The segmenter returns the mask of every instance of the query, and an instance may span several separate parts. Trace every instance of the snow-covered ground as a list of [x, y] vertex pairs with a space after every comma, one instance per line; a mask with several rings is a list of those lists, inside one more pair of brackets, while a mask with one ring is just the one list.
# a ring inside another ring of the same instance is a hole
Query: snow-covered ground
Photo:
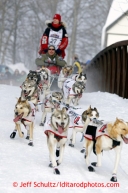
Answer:
[[[49, 161], [49, 155], [47, 146], [46, 141], [46, 137], [43, 130], [43, 127], [39, 126], [40, 121], [41, 117], [41, 112], [37, 112], [36, 117], [34, 132], [34, 148], [27, 145], [28, 141], [24, 138], [20, 139], [17, 134], [15, 139], [10, 139], [10, 135], [14, 128], [13, 115], [14, 117], [14, 107], [16, 103], [16, 97], [19, 97], [21, 90], [17, 87], [4, 85], [0, 85], [0, 92], [1, 96], [0, 105], [0, 125], [1, 129], [0, 134], [0, 193], [40, 193], [44, 192], [79, 193], [83, 192], [92, 193], [92, 192], [99, 193], [105, 193], [109, 192], [114, 193], [128, 192], [128, 145], [123, 144], [122, 152], [121, 153], [121, 158], [118, 170], [118, 176], [119, 187], [95, 187], [97, 182], [97, 186], [100, 186], [101, 184], [106, 185], [106, 183], [110, 183], [110, 179], [113, 168], [114, 162], [114, 150], [103, 152], [102, 161], [102, 165], [100, 168], [96, 168], [96, 172], [92, 173], [88, 172], [87, 168], [85, 163], [84, 156], [80, 151], [82, 144], [80, 141], [81, 137], [81, 134], [77, 134], [77, 138], [75, 147], [71, 148], [67, 142], [64, 154], [64, 158], [62, 163], [59, 167], [61, 175], [57, 175], [53, 174], [53, 169], [48, 167]], [[86, 110], [90, 105], [97, 108], [100, 114], [100, 119], [108, 121], [114, 121], [116, 117], [124, 119], [126, 121], [128, 121], [128, 100], [120, 97], [114, 94], [105, 93], [101, 92], [94, 92], [92, 93], [85, 93], [83, 97], [80, 102], [81, 107]], [[96, 161], [96, 156], [92, 153], [91, 158], [92, 161]], [[65, 187], [71, 185], [71, 183], [77, 183], [74, 188], [72, 187]], [[83, 182], [85, 185], [92, 186], [83, 188]], [[22, 129], [26, 135], [26, 131], [23, 126]], [[43, 187], [42, 183], [45, 183], [45, 186], [49, 186], [49, 187]], [[50, 183], [52, 183], [51, 185], [57, 187], [51, 187], [50, 188]], [[112, 182], [111, 186], [115, 186]], [[69, 135], [71, 132], [69, 130]]]

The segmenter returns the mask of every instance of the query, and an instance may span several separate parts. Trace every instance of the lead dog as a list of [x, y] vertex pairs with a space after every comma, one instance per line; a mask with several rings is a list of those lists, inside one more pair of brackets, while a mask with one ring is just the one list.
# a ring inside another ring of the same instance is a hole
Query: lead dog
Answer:
[[34, 104], [36, 105], [38, 102], [38, 95], [39, 97], [38, 87], [36, 81], [37, 80], [26, 79], [21, 86], [22, 91], [21, 92], [21, 101], [25, 101], [26, 100], [30, 101]]
[[21, 101], [21, 98], [19, 98], [15, 106], [14, 114], [15, 112], [14, 117], [15, 117], [13, 121], [15, 122], [15, 130], [11, 133], [10, 138], [15, 138], [16, 134], [17, 130], [18, 131], [19, 137], [23, 138], [24, 134], [21, 130], [21, 124], [23, 124], [27, 130], [27, 135], [26, 139], [29, 139], [29, 143], [28, 144], [29, 146], [33, 146], [33, 130], [34, 126], [35, 112], [35, 107], [32, 102], [25, 100], [26, 101]]
[[54, 92], [52, 93], [46, 97], [45, 101], [44, 102], [44, 106], [43, 104], [42, 110], [43, 112], [41, 121], [40, 126], [44, 126], [47, 114], [48, 113], [54, 112], [52, 111], [55, 109], [56, 107], [56, 109], [60, 107], [61, 102], [63, 98], [63, 94], [60, 92]]
[[[85, 129], [85, 133], [84, 137], [86, 138], [85, 142], [86, 150], [86, 155], [85, 160], [89, 171], [94, 172], [94, 167], [98, 167], [101, 166], [101, 155], [103, 150], [112, 150], [110, 149], [114, 148], [116, 154], [115, 159], [115, 163], [114, 168], [112, 174], [111, 181], [116, 182], [117, 180], [117, 168], [119, 163], [120, 157], [123, 141], [126, 143], [128, 143], [128, 124], [122, 120], [117, 118], [116, 119], [113, 123], [108, 123], [97, 129], [96, 132], [95, 132], [93, 128], [93, 133], [92, 135], [92, 131], [90, 132], [86, 130]], [[97, 162], [94, 162], [90, 164], [89, 157], [90, 159], [90, 154], [94, 146], [95, 144], [95, 152], [97, 156]], [[85, 118], [83, 113], [82, 119], [85, 121]], [[95, 133], [95, 136], [94, 134]]]
[[[99, 118], [99, 113], [96, 107], [92, 108], [91, 107], [90, 105], [89, 108], [81, 113], [81, 109], [78, 109], [74, 110], [70, 109], [68, 111], [70, 118], [71, 125], [73, 129], [72, 134], [70, 138], [70, 142], [69, 146], [74, 147], [76, 139], [76, 136], [77, 132], [81, 132], [82, 134], [83, 136], [83, 134], [85, 131], [85, 130], [89, 124], [92, 125], [96, 125], [94, 120]], [[85, 142], [81, 151], [81, 153], [84, 153], [85, 151]], [[82, 114], [84, 117], [84, 122], [83, 124], [82, 118]]]
[[[60, 165], [62, 161], [66, 142], [67, 142], [68, 129], [70, 120], [65, 108], [62, 108], [62, 110], [55, 109], [52, 115], [50, 120], [45, 127], [45, 133], [47, 136], [47, 143], [49, 151], [50, 157], [50, 162], [49, 166], [54, 168], [54, 173], [56, 174], [60, 174], [60, 172], [57, 167], [57, 165]], [[56, 162], [55, 148], [57, 147], [60, 147], [59, 158], [60, 159]]]

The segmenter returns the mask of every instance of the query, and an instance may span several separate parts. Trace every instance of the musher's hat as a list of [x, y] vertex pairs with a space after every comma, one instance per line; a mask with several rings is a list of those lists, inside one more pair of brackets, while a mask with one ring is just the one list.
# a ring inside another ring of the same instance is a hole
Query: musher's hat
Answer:
[[54, 19], [60, 20], [58, 21], [61, 22], [61, 15], [59, 14], [55, 14], [53, 18]]

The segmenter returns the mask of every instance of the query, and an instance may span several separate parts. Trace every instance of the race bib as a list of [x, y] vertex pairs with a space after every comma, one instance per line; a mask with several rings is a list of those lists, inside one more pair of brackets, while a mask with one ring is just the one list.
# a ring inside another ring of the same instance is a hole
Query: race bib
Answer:
[[57, 48], [58, 50], [58, 48], [61, 43], [62, 39], [62, 33], [63, 33], [62, 29], [57, 32], [52, 30], [50, 30], [49, 39], [49, 45], [54, 45], [56, 50]]

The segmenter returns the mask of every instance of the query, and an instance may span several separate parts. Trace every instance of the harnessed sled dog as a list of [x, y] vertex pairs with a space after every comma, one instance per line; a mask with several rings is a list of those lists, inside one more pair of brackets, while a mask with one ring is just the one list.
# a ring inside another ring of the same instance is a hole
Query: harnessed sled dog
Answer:
[[30, 70], [28, 74], [26, 79], [29, 80], [35, 80], [36, 84], [38, 85], [41, 80], [40, 73], [39, 73], [36, 71], [34, 71]]
[[[87, 126], [90, 124], [94, 125], [95, 123], [95, 119], [98, 119], [99, 117], [99, 113], [95, 107], [93, 108], [92, 109], [90, 105], [89, 107], [85, 112], [84, 110], [81, 114], [81, 109], [77, 109], [75, 110], [69, 109], [68, 111], [70, 118], [70, 123], [72, 124], [70, 124], [73, 129], [72, 134], [70, 138], [70, 142], [69, 146], [74, 147], [76, 139], [76, 136], [77, 132], [81, 132], [82, 134], [83, 135]], [[81, 153], [84, 153], [85, 151], [85, 143], [84, 143], [82, 148]], [[85, 118], [86, 116], [86, 119], [83, 124], [82, 117], [83, 113]]]
[[85, 84], [86, 87], [87, 78], [86, 74], [83, 74], [82, 72], [79, 74], [74, 74], [72, 77], [72, 79], [78, 82], [81, 82]]
[[21, 101], [27, 100], [32, 102], [33, 104], [37, 105], [38, 101], [38, 97], [39, 95], [37, 83], [35, 79], [31, 80], [32, 79], [26, 79], [21, 86], [22, 91], [21, 92]]
[[40, 126], [44, 126], [47, 114], [48, 113], [52, 113], [55, 108], [56, 108], [56, 109], [60, 107], [60, 104], [63, 98], [63, 94], [60, 92], [54, 92], [52, 93], [46, 97], [44, 104], [42, 108], [42, 112], [43, 112], [41, 121]]
[[10, 138], [14, 139], [16, 135], [16, 131], [18, 131], [19, 137], [23, 138], [24, 134], [21, 130], [21, 124], [23, 124], [27, 130], [27, 135], [26, 139], [29, 139], [29, 143], [28, 144], [29, 146], [33, 146], [33, 130], [34, 126], [35, 112], [35, 107], [32, 102], [26, 100], [24, 101], [21, 100], [21, 97], [20, 97], [17, 102], [15, 106], [15, 108], [14, 113], [15, 113], [14, 117], [15, 117], [13, 121], [15, 122], [15, 130], [11, 133]]
[[84, 91], [85, 87], [84, 83], [81, 82], [81, 83], [75, 81], [71, 79], [68, 79], [64, 82], [63, 87], [63, 91], [65, 99], [65, 103], [69, 105], [70, 105], [71, 101], [75, 106], [78, 105], [78, 102], [82, 96], [82, 94]]
[[81, 74], [76, 74], [71, 77], [73, 78], [68, 78], [65, 82], [64, 80], [63, 87], [63, 91], [65, 99], [65, 103], [66, 103], [70, 105], [71, 101], [75, 106], [78, 105], [78, 102], [82, 96], [83, 91], [84, 92], [86, 85], [86, 83], [87, 79], [86, 74], [79, 73]]
[[51, 87], [50, 80], [50, 70], [46, 68], [42, 67], [40, 70], [36, 71], [30, 71], [28, 75], [27, 74], [27, 79], [25, 80], [35, 80], [36, 84], [37, 84], [38, 92], [38, 100], [41, 100], [43, 103], [44, 98], [45, 100], [46, 94], [47, 96], [50, 92], [50, 85]]
[[64, 83], [67, 79], [73, 72], [73, 67], [71, 66], [66, 66], [62, 68], [59, 75], [58, 80], [58, 86], [62, 91], [63, 85]]
[[[60, 174], [60, 172], [57, 166], [61, 164], [63, 157], [63, 156], [65, 145], [67, 141], [68, 129], [70, 120], [65, 108], [62, 108], [62, 110], [55, 109], [53, 113], [49, 122], [47, 122], [47, 126], [45, 123], [45, 133], [47, 136], [47, 143], [49, 151], [50, 157], [50, 162], [49, 167], [53, 167], [54, 169], [54, 173], [56, 174]], [[55, 147], [60, 147], [59, 156], [59, 158], [56, 162], [56, 158]]]
[[[103, 150], [110, 150], [114, 148], [116, 154], [115, 159], [115, 163], [114, 168], [112, 174], [112, 176], [110, 180], [114, 182], [117, 182], [117, 170], [120, 158], [121, 151], [123, 142], [124, 140], [124, 143], [128, 144], [128, 123], [127, 123], [120, 119], [116, 118], [115, 122], [111, 123], [108, 123], [105, 125], [102, 124], [99, 128], [93, 128], [90, 130], [87, 126], [87, 129], [85, 125], [85, 132], [84, 136], [85, 138], [86, 154], [85, 159], [87, 167], [90, 172], [94, 172], [95, 171], [94, 167], [98, 167], [101, 166], [101, 154]], [[89, 158], [92, 150], [96, 153], [97, 157], [97, 162], [94, 162], [90, 164]], [[86, 117], [83, 112], [82, 119], [85, 123], [86, 121]]]

